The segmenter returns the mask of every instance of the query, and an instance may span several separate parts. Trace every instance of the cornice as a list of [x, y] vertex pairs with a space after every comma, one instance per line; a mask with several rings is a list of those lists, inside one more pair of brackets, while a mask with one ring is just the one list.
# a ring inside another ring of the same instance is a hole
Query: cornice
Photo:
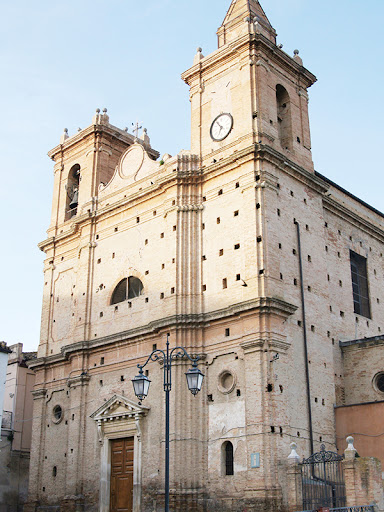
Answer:
[[280, 169], [303, 183], [320, 194], [324, 194], [328, 190], [329, 186], [326, 184], [312, 172], [297, 164], [278, 151], [267, 145], [255, 144], [257, 151], [257, 156], [266, 159]]
[[[136, 140], [134, 136], [123, 130], [108, 123], [109, 124], [95, 124], [91, 125], [65, 140], [65, 142], [56, 146], [47, 153], [49, 157], [54, 160], [56, 155], [68, 150], [83, 140], [91, 135], [101, 133], [108, 135], [119, 140], [126, 145], [130, 145], [134, 144]], [[146, 147], [146, 150], [152, 158], [156, 160], [160, 155], [156, 150]]]
[[90, 221], [91, 218], [95, 216], [95, 212], [89, 212], [72, 218], [72, 224], [68, 230], [55, 236], [51, 237], [39, 243], [38, 242], [38, 247], [41, 251], [46, 252], [49, 247], [63, 240], [68, 241], [68, 238], [75, 235], [79, 230], [80, 223], [84, 225], [86, 221]]
[[107, 346], [119, 342], [126, 341], [133, 341], [144, 336], [151, 335], [163, 329], [196, 329], [210, 326], [211, 322], [234, 316], [241, 314], [247, 314], [253, 311], [260, 315], [264, 315], [269, 314], [281, 317], [285, 319], [296, 312], [297, 306], [286, 302], [280, 299], [268, 297], [260, 297], [252, 300], [232, 305], [226, 308], [206, 313], [186, 315], [176, 315], [151, 322], [143, 326], [107, 336], [90, 340], [85, 340], [62, 347], [60, 354], [35, 359], [28, 367], [35, 369], [48, 365], [53, 365], [69, 359], [71, 355], [80, 352], [88, 351], [93, 349]]
[[342, 342], [340, 340], [339, 345], [343, 352], [349, 350], [353, 350], [364, 349], [373, 347], [378, 346], [384, 346], [384, 335], [383, 335], [373, 337], [354, 340]]
[[284, 155], [271, 147], [267, 145], [256, 143], [232, 154], [228, 157], [215, 163], [203, 168], [205, 176], [214, 173], [218, 173], [218, 171], [238, 165], [239, 161], [245, 162], [254, 159], [267, 160], [282, 171], [297, 179], [320, 194], [324, 194], [329, 189], [329, 185], [327, 184], [313, 173], [309, 171], [290, 160]]
[[299, 64], [289, 55], [273, 43], [262, 34], [255, 34], [252, 39], [253, 45], [257, 48], [268, 48], [270, 59], [273, 55], [274, 60], [275, 60], [286, 69], [287, 69], [303, 78], [306, 82], [306, 88], [307, 88], [314, 84], [317, 80], [316, 76], [303, 66]]
[[285, 68], [304, 79], [306, 88], [314, 84], [317, 80], [316, 76], [304, 67], [299, 64], [291, 57], [272, 42], [261, 33], [254, 34], [246, 34], [223, 46], [211, 54], [205, 57], [200, 61], [184, 72], [180, 77], [190, 86], [192, 81], [197, 75], [203, 75], [207, 71], [223, 65], [227, 61], [233, 58], [233, 53], [239, 53], [247, 46], [251, 49], [261, 50], [265, 51], [266, 55], [277, 62]]
[[36, 400], [45, 398], [47, 392], [46, 388], [38, 388], [40, 389], [33, 390], [32, 393], [33, 399]]
[[87, 385], [90, 379], [90, 376], [84, 372], [78, 376], [70, 377], [67, 380], [67, 386], [70, 387], [75, 388], [79, 386], [82, 386]]
[[358, 226], [358, 228], [367, 233], [381, 242], [384, 242], [384, 230], [379, 228], [378, 226], [367, 220], [363, 218], [359, 215], [337, 201], [327, 196], [323, 196], [323, 207], [330, 212], [348, 222]]

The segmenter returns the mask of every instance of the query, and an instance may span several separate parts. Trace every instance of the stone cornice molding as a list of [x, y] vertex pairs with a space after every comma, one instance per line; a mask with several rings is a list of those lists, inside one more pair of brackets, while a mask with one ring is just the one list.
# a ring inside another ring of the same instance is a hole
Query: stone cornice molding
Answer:
[[246, 34], [223, 46], [211, 54], [205, 57], [196, 64], [184, 72], [181, 77], [189, 86], [194, 79], [208, 71], [212, 71], [217, 68], [221, 67], [231, 60], [233, 60], [233, 54], [238, 53], [240, 57], [242, 51], [248, 48], [249, 52], [254, 51], [261, 51], [265, 54], [272, 60], [278, 62], [278, 64], [303, 80], [305, 88], [309, 87], [317, 81], [316, 77], [308, 70], [299, 64], [291, 57], [272, 42], [261, 33], [254, 34]]
[[354, 340], [342, 342], [340, 340], [339, 345], [343, 352], [353, 350], [365, 349], [374, 347], [379, 346], [384, 346], [384, 335], [368, 338]]
[[323, 194], [328, 191], [329, 185], [322, 180], [313, 173], [309, 171], [290, 160], [284, 155], [271, 147], [267, 145], [256, 143], [233, 154], [226, 158], [208, 166], [203, 168], [205, 177], [211, 174], [215, 177], [238, 166], [254, 159], [266, 161], [277, 167], [282, 171], [288, 174], [320, 194]]
[[70, 377], [67, 380], [67, 386], [73, 388], [77, 388], [75, 387], [87, 385], [90, 379], [90, 376], [84, 372], [78, 376]]
[[[48, 152], [48, 156], [53, 160], [55, 159], [56, 155], [68, 150], [69, 149], [91, 135], [97, 134], [101, 133], [112, 137], [119, 140], [126, 145], [133, 145], [136, 140], [134, 136], [119, 128], [109, 124], [95, 124], [87, 127], [76, 134], [66, 139], [64, 143], [58, 145]], [[145, 149], [155, 161], [160, 155], [156, 150], [146, 147]]]
[[131, 342], [139, 338], [150, 335], [164, 329], [196, 329], [209, 326], [211, 322], [241, 314], [246, 314], [253, 312], [260, 315], [264, 315], [268, 314], [281, 317], [285, 319], [296, 312], [297, 306], [286, 302], [280, 299], [267, 297], [262, 297], [252, 300], [232, 305], [226, 308], [206, 313], [186, 315], [177, 315], [157, 320], [149, 323], [143, 326], [100, 338], [82, 341], [61, 347], [61, 353], [50, 356], [38, 358], [29, 365], [33, 370], [46, 365], [53, 365], [69, 359], [71, 355], [79, 352], [88, 351], [99, 347], [103, 347], [118, 342]]
[[359, 215], [337, 201], [327, 196], [323, 196], [323, 207], [331, 213], [348, 222], [353, 224], [366, 233], [380, 241], [382, 244], [384, 241], [384, 230], [379, 227], [368, 220], [363, 218]]
[[258, 351], [263, 351], [267, 348], [278, 353], [282, 353], [287, 351], [291, 345], [290, 343], [282, 339], [278, 339], [270, 338], [267, 336], [262, 336], [258, 337], [254, 337], [239, 344], [244, 351], [244, 353], [248, 353]]
[[47, 389], [45, 388], [40, 388], [32, 391], [33, 400], [45, 399], [47, 393]]

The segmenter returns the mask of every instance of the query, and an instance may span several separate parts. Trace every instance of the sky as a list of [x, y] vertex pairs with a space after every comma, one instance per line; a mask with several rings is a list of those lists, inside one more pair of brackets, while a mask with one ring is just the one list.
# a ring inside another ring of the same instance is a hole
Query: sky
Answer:
[[[216, 31], [224, 19], [231, 0], [72, 0], [60, 1], [0, 0], [0, 62], [1, 70], [0, 91], [2, 120], [0, 124], [0, 206], [2, 241], [0, 255], [2, 292], [0, 296], [0, 339], [12, 344], [22, 342], [25, 350], [37, 350], [39, 337], [44, 255], [37, 247], [38, 242], [44, 240], [50, 219], [53, 181], [53, 163], [45, 154], [57, 145], [64, 128], [68, 128], [70, 135], [89, 125], [96, 108], [107, 108], [111, 123], [121, 128], [130, 127], [138, 120], [147, 128], [152, 146], [161, 153], [175, 154], [190, 147], [190, 109], [188, 88], [180, 78], [180, 74], [191, 66], [198, 45], [206, 56], [217, 48]], [[382, 23], [384, 18], [384, 2], [380, 0], [321, 0], [261, 0], [262, 5], [278, 34], [278, 41], [290, 56], [297, 47], [307, 68], [317, 76], [318, 81], [310, 90], [310, 114], [313, 156], [316, 170], [383, 212], [384, 165], [379, 153], [384, 140], [384, 103], [381, 99], [384, 80]]]

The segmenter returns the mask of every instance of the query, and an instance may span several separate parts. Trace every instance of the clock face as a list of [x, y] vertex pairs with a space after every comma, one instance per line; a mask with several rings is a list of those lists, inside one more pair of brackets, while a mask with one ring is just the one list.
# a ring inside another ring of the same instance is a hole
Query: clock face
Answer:
[[226, 138], [229, 134], [233, 126], [233, 119], [230, 113], [223, 113], [216, 117], [211, 126], [210, 133], [212, 139], [216, 141], [220, 141]]

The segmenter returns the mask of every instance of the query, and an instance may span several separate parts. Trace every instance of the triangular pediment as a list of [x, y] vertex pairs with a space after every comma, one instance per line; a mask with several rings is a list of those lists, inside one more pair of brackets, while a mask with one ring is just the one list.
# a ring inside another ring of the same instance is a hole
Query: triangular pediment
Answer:
[[150, 408], [143, 406], [141, 406], [125, 397], [120, 395], [114, 395], [90, 416], [96, 421], [106, 421], [121, 418], [129, 417], [142, 416], [147, 414]]

